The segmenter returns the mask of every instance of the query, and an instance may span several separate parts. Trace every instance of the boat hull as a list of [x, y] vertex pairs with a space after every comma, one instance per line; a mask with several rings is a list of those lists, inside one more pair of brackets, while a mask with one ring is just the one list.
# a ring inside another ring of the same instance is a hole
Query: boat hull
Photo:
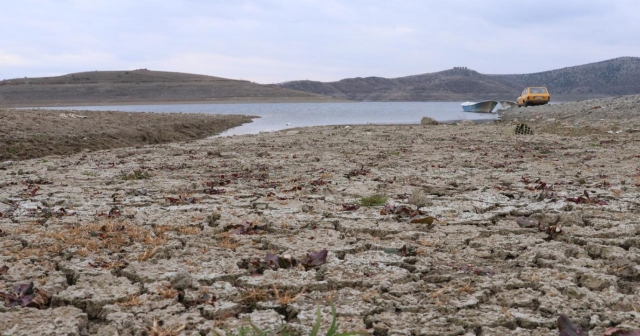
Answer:
[[496, 101], [482, 101], [484, 102], [474, 103], [466, 103], [462, 104], [463, 111], [467, 112], [482, 113], [492, 113], [494, 109], [498, 104], [498, 102]]

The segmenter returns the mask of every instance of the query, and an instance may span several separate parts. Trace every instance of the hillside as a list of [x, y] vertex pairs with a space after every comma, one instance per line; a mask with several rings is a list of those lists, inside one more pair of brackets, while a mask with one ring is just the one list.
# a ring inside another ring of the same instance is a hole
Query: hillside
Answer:
[[274, 85], [261, 85], [247, 81], [200, 75], [170, 72], [151, 71], [144, 69], [129, 71], [102, 71], [84, 72], [52, 77], [11, 79], [0, 81], [0, 106], [8, 107], [15, 106], [45, 106], [68, 105], [133, 103], [201, 102], [287, 102], [332, 101], [332, 98], [311, 93], [291, 90]]
[[459, 101], [464, 100], [497, 99], [515, 100], [525, 86], [547, 86], [552, 93], [554, 100], [568, 100], [611, 96], [640, 93], [640, 58], [626, 57], [596, 63], [531, 74], [507, 75], [488, 75], [464, 68], [457, 68], [440, 72], [395, 78], [369, 77], [344, 79], [336, 82], [296, 81], [279, 84], [284, 88], [332, 96], [338, 98], [359, 101], [423, 101], [446, 100]]

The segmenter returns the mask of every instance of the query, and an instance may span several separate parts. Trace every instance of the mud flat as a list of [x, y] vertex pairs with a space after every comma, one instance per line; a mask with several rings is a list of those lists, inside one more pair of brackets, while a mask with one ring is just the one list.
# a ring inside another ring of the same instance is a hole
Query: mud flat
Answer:
[[0, 164], [0, 290], [9, 298], [0, 304], [1, 335], [41, 334], [44, 329], [51, 335], [213, 335], [252, 322], [264, 329], [277, 328], [283, 320], [293, 332], [309, 333], [319, 306], [323, 312], [323, 330], [329, 327], [331, 303], [336, 307], [341, 330], [381, 335], [558, 335], [555, 322], [561, 313], [590, 331], [589, 335], [603, 335], [608, 328], [640, 329], [640, 156], [640, 133], [634, 132], [638, 111], [630, 109], [621, 125], [551, 121], [553, 112], [521, 109], [514, 119], [507, 113], [502, 118], [527, 123], [534, 131], [534, 135], [513, 135], [505, 131], [512, 121], [495, 124], [317, 127], [270, 133], [107, 150]]
[[81, 111], [26, 109], [0, 109], [0, 161], [25, 159], [53, 155], [66, 155], [88, 150], [94, 150], [199, 139], [214, 135], [252, 120], [251, 116], [168, 113], [132, 113], [109, 111]]

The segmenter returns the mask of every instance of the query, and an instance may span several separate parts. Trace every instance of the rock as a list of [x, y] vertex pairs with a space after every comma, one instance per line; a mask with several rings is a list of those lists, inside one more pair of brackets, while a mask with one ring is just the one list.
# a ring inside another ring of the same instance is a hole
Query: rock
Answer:
[[434, 204], [426, 197], [422, 191], [418, 190], [414, 190], [414, 191], [409, 198], [408, 200], [408, 204], [415, 205], [418, 209], [426, 206]]
[[173, 288], [179, 290], [184, 290], [191, 287], [193, 282], [193, 277], [188, 273], [186, 273], [182, 272], [184, 273], [179, 273], [174, 276], [171, 280], [170, 282]]
[[40, 310], [32, 308], [15, 309], [4, 313], [0, 313], [0, 334], [3, 336], [32, 336], [36, 335], [51, 336], [71, 336], [88, 335], [87, 331], [88, 319], [87, 315], [77, 308], [68, 306], [52, 309]]
[[421, 125], [438, 125], [439, 123], [439, 122], [432, 118], [428, 117], [423, 117], [421, 120]]

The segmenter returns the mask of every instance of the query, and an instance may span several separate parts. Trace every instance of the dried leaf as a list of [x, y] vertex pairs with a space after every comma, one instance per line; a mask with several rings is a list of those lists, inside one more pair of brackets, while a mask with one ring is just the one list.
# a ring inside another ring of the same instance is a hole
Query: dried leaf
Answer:
[[264, 259], [267, 263], [272, 269], [277, 270], [279, 267], [279, 259], [278, 255], [274, 254], [267, 253]]
[[433, 224], [434, 220], [434, 218], [430, 216], [426, 217], [422, 217], [424, 218], [417, 217], [410, 220], [410, 223], [417, 224], [426, 224], [430, 225]]
[[558, 336], [587, 336], [587, 332], [583, 331], [581, 327], [577, 326], [565, 315], [561, 313], [557, 320], [557, 327], [560, 332]]
[[40, 308], [41, 309], [48, 305], [50, 301], [50, 296], [46, 292], [34, 288], [33, 281], [28, 284], [25, 284], [14, 286], [13, 293], [6, 293], [0, 292], [0, 298], [4, 298], [6, 307], [12, 307], [16, 306]]
[[607, 336], [640, 336], [640, 330], [624, 330], [616, 328], [610, 328], [605, 331], [604, 335]]
[[9, 267], [5, 265], [3, 265], [0, 269], [0, 275], [7, 274], [9, 269]]
[[323, 249], [320, 251], [316, 252], [308, 253], [305, 260], [304, 260], [302, 264], [307, 268], [316, 267], [320, 266], [326, 263], [326, 260], [328, 253], [327, 249]]
[[346, 211], [354, 211], [359, 209], [359, 206], [355, 204], [347, 203], [343, 204], [342, 205], [343, 209], [341, 210]]

